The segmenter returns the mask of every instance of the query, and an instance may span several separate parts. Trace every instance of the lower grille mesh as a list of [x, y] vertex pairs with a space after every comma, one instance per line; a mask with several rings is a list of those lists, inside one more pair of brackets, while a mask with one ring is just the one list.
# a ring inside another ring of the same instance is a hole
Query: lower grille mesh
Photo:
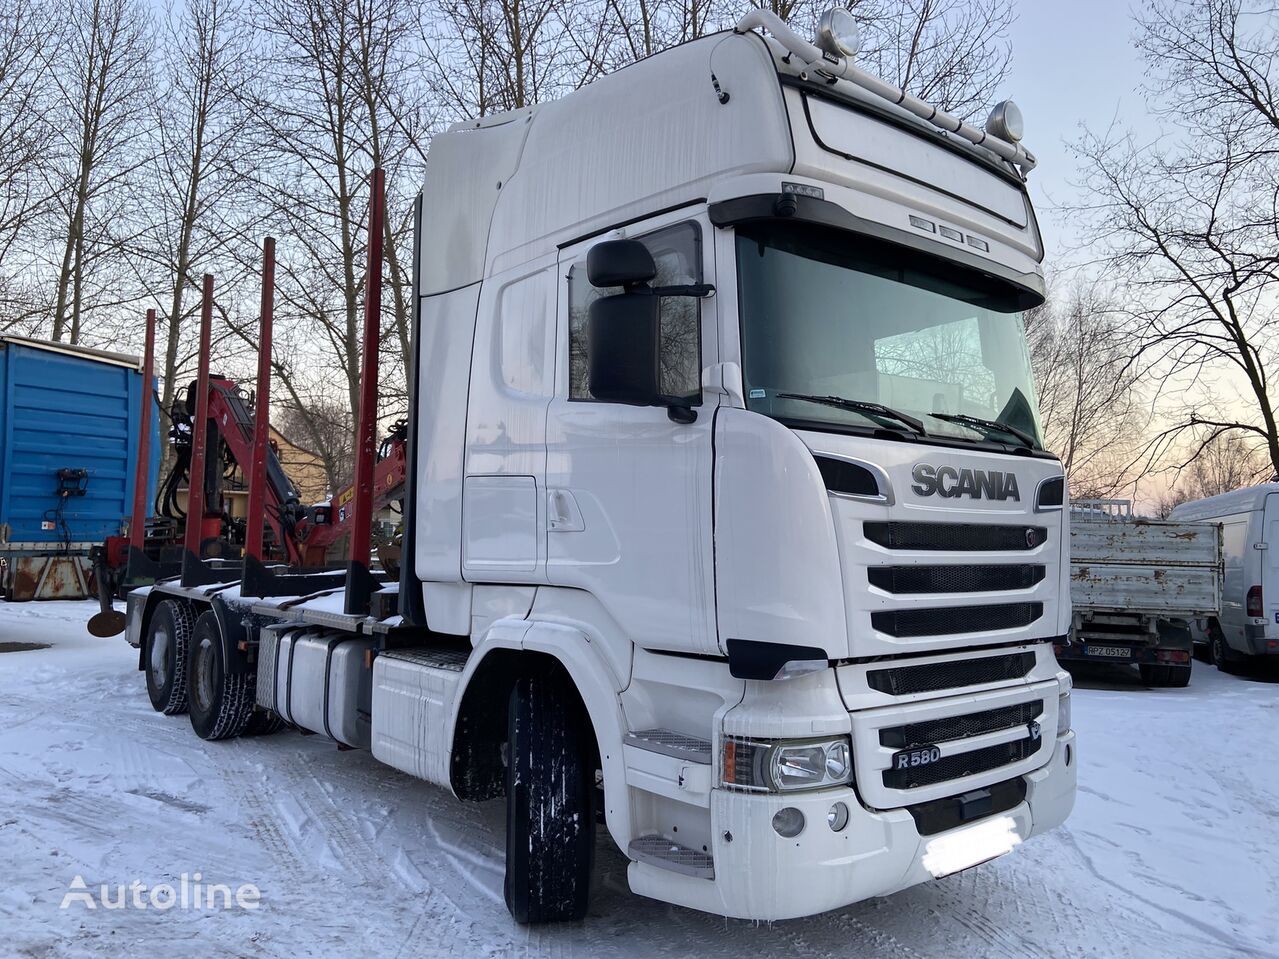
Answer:
[[1030, 650], [1022, 652], [957, 661], [931, 663], [870, 670], [867, 675], [868, 685], [875, 690], [892, 695], [906, 695], [989, 683], [1021, 678], [1027, 675], [1034, 666], [1035, 656]]
[[970, 524], [947, 524], [912, 522], [881, 522], [864, 522], [864, 532], [867, 539], [887, 549], [941, 551], [1024, 551], [1037, 548], [1047, 541], [1047, 527], [1035, 526]]
[[1029, 738], [945, 757], [926, 765], [898, 770], [883, 770], [883, 782], [886, 787], [896, 789], [912, 789], [990, 771], [1022, 760], [1033, 754], [1040, 746], [1041, 738]]
[[1045, 575], [1045, 567], [1041, 565], [1018, 564], [1012, 565], [937, 566], [907, 566], [873, 567], [868, 570], [868, 578], [871, 585], [894, 594], [941, 593], [955, 593], [1026, 589], [1042, 581]]
[[880, 730], [880, 745], [896, 749], [912, 748], [966, 738], [1027, 725], [1044, 712], [1042, 699], [965, 715], [925, 721]]
[[1015, 603], [997, 605], [888, 611], [872, 613], [871, 624], [876, 631], [899, 637], [922, 637], [997, 630], [1028, 626], [1043, 615], [1043, 603]]

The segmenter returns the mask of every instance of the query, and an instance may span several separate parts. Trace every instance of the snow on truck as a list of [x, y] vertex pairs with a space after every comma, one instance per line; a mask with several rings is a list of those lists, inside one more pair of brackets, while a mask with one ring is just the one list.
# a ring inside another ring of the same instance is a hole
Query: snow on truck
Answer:
[[[1064, 821], [1074, 802], [1077, 762], [1070, 722], [1070, 681], [1052, 653], [1070, 626], [1065, 489], [1060, 461], [1044, 450], [1020, 312], [1043, 300], [1042, 245], [1023, 179], [1032, 166], [1014, 106], [1001, 103], [981, 132], [858, 70], [849, 16], [839, 10], [824, 18], [818, 47], [762, 11], [730, 30], [660, 53], [556, 101], [458, 125], [434, 140], [415, 217], [415, 340], [399, 582], [372, 568], [359, 533], [371, 466], [358, 462], [352, 558], [344, 577], [266, 568], [245, 545], [251, 590], [232, 564], [202, 561], [199, 532], [189, 535], [184, 575], [128, 594], [127, 629], [156, 710], [183, 712], [206, 740], [268, 730], [282, 722], [335, 740], [473, 801], [506, 796], [506, 903], [519, 922], [576, 919], [587, 909], [597, 821], [626, 856], [635, 893], [727, 916], [773, 920], [817, 913], [968, 868]], [[366, 349], [361, 429], [370, 428], [376, 351]], [[371, 431], [358, 448], [371, 461]]]
[[1133, 518], [1130, 500], [1078, 500], [1071, 503], [1070, 562], [1073, 621], [1069, 640], [1056, 648], [1059, 662], [1098, 661], [1137, 665], [1144, 684], [1154, 687], [1183, 687], [1189, 684], [1192, 666], [1192, 621], [1217, 616], [1221, 605], [1222, 542], [1219, 528], [1211, 524]]

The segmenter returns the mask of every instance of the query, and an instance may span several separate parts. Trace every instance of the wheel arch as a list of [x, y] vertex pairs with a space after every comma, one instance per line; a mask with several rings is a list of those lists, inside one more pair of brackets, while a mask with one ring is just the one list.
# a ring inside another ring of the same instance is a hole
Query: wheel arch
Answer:
[[449, 784], [455, 795], [464, 800], [483, 800], [504, 794], [501, 746], [505, 743], [510, 693], [517, 679], [533, 671], [551, 666], [559, 670], [579, 698], [591, 725], [604, 782], [606, 823], [612, 836], [624, 848], [629, 839], [630, 825], [623, 748], [626, 726], [612, 673], [581, 630], [563, 624], [533, 621], [497, 622], [466, 665], [447, 737], [450, 744]]
[[148, 634], [153, 616], [160, 603], [166, 601], [173, 601], [185, 603], [191, 607], [193, 620], [208, 608], [208, 602], [202, 603], [185, 594], [152, 588], [146, 598], [141, 615], [141, 624], [139, 634], [140, 640], [138, 648], [138, 671], [144, 670]]

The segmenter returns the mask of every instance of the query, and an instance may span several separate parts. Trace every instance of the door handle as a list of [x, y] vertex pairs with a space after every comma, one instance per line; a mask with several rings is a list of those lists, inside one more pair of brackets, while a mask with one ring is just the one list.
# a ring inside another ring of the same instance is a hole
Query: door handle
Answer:
[[553, 489], [548, 491], [547, 510], [548, 530], [565, 532], [574, 531], [584, 531], [585, 527], [581, 512], [571, 491], [566, 489]]

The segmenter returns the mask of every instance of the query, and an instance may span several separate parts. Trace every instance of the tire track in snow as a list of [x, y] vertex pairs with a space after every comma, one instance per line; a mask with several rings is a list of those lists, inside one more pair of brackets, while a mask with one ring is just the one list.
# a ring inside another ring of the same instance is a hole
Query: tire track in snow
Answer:
[[1146, 898], [1101, 873], [1091, 858], [1079, 845], [1068, 829], [1062, 829], [1061, 840], [1075, 851], [1090, 874], [1099, 882], [1116, 889], [1125, 895], [1155, 911], [1162, 913], [1189, 926], [1203, 934], [1210, 942], [1227, 947], [1229, 955], [1249, 955], [1261, 957], [1273, 957], [1273, 952], [1259, 949], [1224, 930]]

